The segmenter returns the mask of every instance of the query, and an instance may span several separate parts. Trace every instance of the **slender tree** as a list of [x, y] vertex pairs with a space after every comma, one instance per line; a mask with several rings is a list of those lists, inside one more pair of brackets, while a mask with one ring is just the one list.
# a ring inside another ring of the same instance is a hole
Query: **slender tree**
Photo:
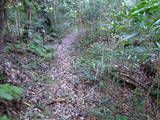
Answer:
[[2, 38], [3, 37], [3, 33], [5, 28], [5, 23], [7, 19], [7, 13], [6, 2], [7, 4], [6, 0], [0, 0], [0, 37]]

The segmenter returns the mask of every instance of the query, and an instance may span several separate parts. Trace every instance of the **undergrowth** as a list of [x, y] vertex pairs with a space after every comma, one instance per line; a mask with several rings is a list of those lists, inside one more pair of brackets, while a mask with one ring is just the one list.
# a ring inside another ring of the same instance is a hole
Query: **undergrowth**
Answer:
[[14, 45], [5, 47], [5, 50], [8, 52], [16, 53], [25, 54], [25, 52], [28, 52], [36, 55], [45, 59], [49, 59], [53, 58], [54, 54], [53, 56], [53, 51], [54, 51], [53, 47], [49, 45], [45, 45], [43, 40], [41, 36], [39, 34], [35, 34], [30, 38], [32, 39], [31, 42], [30, 42], [26, 44], [22, 41], [16, 41], [18, 42]]
[[[4, 105], [3, 107], [4, 103], [2, 102], [4, 101], [11, 101], [15, 99], [22, 98], [23, 98], [24, 89], [19, 87], [15, 85], [9, 84], [0, 84], [0, 99], [0, 103], [2, 108], [1, 107], [0, 112], [2, 112], [4, 108], [3, 109]], [[5, 77], [3, 74], [0, 74], [0, 82], [4, 82], [7, 81], [6, 75]], [[0, 120], [13, 120], [15, 119], [11, 119], [4, 115], [5, 116], [0, 116]], [[1, 70], [0, 72], [2, 72]], [[4, 100], [2, 101], [1, 100]], [[6, 103], [7, 105], [7, 102]]]
[[[41, 90], [44, 89], [46, 83], [50, 81], [51, 79], [48, 74], [45, 70], [49, 70], [47, 69], [53, 65], [49, 62], [54, 59], [54, 49], [51, 45], [54, 41], [55, 40], [49, 41], [48, 40], [49, 38], [55, 39], [51, 36], [49, 36], [44, 39], [39, 33], [34, 33], [26, 39], [21, 39], [17, 40], [14, 44], [7, 46], [4, 48], [5, 54], [3, 57], [4, 61], [0, 61], [4, 64], [0, 64], [6, 69], [10, 69], [7, 72], [12, 75], [8, 76], [8, 81], [6, 78], [5, 80], [6, 75], [0, 75], [0, 81], [6, 81], [1, 83], [8, 83], [6, 84], [0, 84], [0, 100], [3, 99], [11, 101], [15, 98], [19, 97], [24, 101], [21, 107], [23, 106], [23, 111], [22, 113], [18, 113], [20, 111], [17, 111], [18, 117], [19, 116], [23, 115], [32, 118], [36, 118], [36, 116], [37, 112], [32, 115], [28, 112], [31, 112], [26, 110], [29, 109], [33, 109], [31, 103], [28, 102], [31, 96], [29, 94], [30, 90], [36, 91], [37, 98], [34, 99], [36, 99], [44, 94]], [[12, 116], [9, 111], [9, 114], [3, 114], [7, 116], [0, 117], [4, 120], [11, 120]], [[39, 104], [41, 104], [42, 105], [38, 105], [43, 109], [45, 109], [44, 105], [43, 107], [41, 101], [35, 103], [35, 106]], [[11, 70], [21, 70], [18, 74], [20, 74], [20, 77], [17, 73]], [[7, 84], [10, 83], [14, 82], [14, 84], [18, 84], [17, 86], [11, 84]], [[13, 78], [10, 76], [13, 76], [18, 80], [12, 80]], [[5, 64], [8, 64], [9, 62], [10, 66], [6, 66]], [[22, 79], [23, 82], [19, 84]], [[18, 87], [16, 87], [20, 85], [22, 88]], [[37, 95], [39, 91], [40, 92], [39, 95]], [[19, 96], [22, 95], [23, 97]], [[12, 107], [14, 106], [9, 106]]]
[[[129, 6], [123, 3], [124, 9], [120, 8], [115, 8], [111, 7], [109, 8], [112, 12], [108, 15], [109, 19], [103, 21], [103, 18], [97, 16], [97, 25], [93, 26], [85, 25], [87, 27], [87, 31], [85, 36], [81, 38], [78, 44], [80, 50], [82, 54], [79, 58], [77, 63], [74, 68], [83, 75], [82, 80], [85, 82], [97, 83], [92, 85], [95, 86], [95, 85], [103, 90], [107, 90], [104, 92], [109, 92], [105, 83], [111, 82], [117, 84], [113, 87], [121, 86], [121, 90], [123, 91], [124, 87], [128, 87], [134, 95], [133, 99], [128, 99], [130, 100], [124, 102], [130, 102], [135, 114], [131, 114], [132, 110], [127, 111], [130, 116], [126, 116], [122, 114], [115, 114], [117, 108], [109, 110], [109, 106], [102, 104], [98, 107], [92, 108], [92, 114], [94, 114], [102, 119], [117, 120], [139, 120], [139, 119], [143, 120], [152, 118], [157, 119], [160, 111], [156, 108], [153, 107], [150, 111], [154, 111], [156, 116], [155, 118], [152, 114], [147, 114], [148, 110], [146, 106], [150, 104], [145, 102], [151, 99], [142, 89], [140, 92], [135, 92], [128, 86], [130, 85], [136, 87], [133, 89], [137, 89], [140, 87], [135, 85], [131, 81], [136, 78], [130, 78], [131, 75], [145, 63], [159, 58], [159, 14], [158, 7], [159, 3], [157, 0], [151, 1], [145, 1], [141, 0], [138, 4], [134, 4], [133, 6]], [[155, 99], [158, 109], [160, 105], [157, 103], [159, 95], [156, 95], [154, 101]], [[118, 103], [114, 104], [110, 103], [112, 109], [115, 106], [120, 104]], [[88, 15], [92, 15], [92, 12], [86, 11], [84, 10]], [[119, 83], [123, 81], [124, 86], [122, 86]], [[147, 92], [152, 93], [148, 90], [153, 88], [147, 88]], [[159, 87], [158, 83], [158, 88], [153, 90], [155, 93]], [[122, 75], [126, 77], [122, 79]], [[90, 6], [90, 9], [95, 9]], [[113, 91], [112, 94], [116, 94]], [[115, 13], [116, 9], [118, 12]], [[126, 14], [127, 10], [129, 12]], [[99, 1], [98, 5], [100, 5]], [[152, 69], [151, 67], [148, 69]]]

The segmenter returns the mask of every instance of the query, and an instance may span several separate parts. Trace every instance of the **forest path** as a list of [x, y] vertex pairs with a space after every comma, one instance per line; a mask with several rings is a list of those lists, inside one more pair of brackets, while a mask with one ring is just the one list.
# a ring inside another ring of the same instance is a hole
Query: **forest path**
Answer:
[[50, 73], [54, 82], [49, 86], [49, 94], [51, 101], [54, 101], [49, 105], [49, 109], [51, 113], [51, 118], [54, 120], [83, 120], [87, 119], [87, 114], [88, 112], [90, 107], [94, 106], [94, 104], [91, 104], [91, 100], [87, 99], [86, 100], [87, 96], [92, 96], [92, 99], [97, 96], [93, 88], [86, 88], [83, 84], [75, 82], [80, 79], [80, 75], [73, 74], [71, 71], [73, 67], [74, 63], [73, 56], [74, 58], [75, 48], [75, 43], [77, 42], [78, 38], [77, 38], [79, 34], [83, 34], [85, 30], [75, 30], [69, 34], [64, 38], [60, 44], [55, 46], [57, 48], [56, 55], [56, 67], [53, 67]]

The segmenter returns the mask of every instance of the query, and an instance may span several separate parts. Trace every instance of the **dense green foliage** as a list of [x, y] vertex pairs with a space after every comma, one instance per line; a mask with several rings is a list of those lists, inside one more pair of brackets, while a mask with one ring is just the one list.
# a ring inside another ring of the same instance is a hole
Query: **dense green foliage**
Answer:
[[[118, 60], [131, 62], [135, 62], [139, 61], [143, 62], [159, 57], [159, 37], [160, 33], [159, 26], [160, 25], [159, 20], [160, 19], [159, 8], [160, 4], [158, 0], [145, 0], [129, 2], [121, 0], [120, 1], [112, 2], [108, 0], [104, 1], [99, 0], [95, 1], [84, 2], [85, 6], [83, 9], [84, 13], [84, 18], [83, 18], [86, 23], [87, 27], [90, 25], [90, 32], [91, 36], [87, 36], [84, 40], [80, 42], [81, 46], [85, 46], [92, 44], [91, 48], [88, 52], [88, 56], [84, 57], [82, 62], [91, 67], [95, 69], [100, 66], [102, 70], [105, 70], [104, 67], [107, 69], [113, 65], [115, 65], [114, 61]], [[121, 5], [123, 7], [117, 7]], [[92, 61], [90, 63], [89, 59]]]

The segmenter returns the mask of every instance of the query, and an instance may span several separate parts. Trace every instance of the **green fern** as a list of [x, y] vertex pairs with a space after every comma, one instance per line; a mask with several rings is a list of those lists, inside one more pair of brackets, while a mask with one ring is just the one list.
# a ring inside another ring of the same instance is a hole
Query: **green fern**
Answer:
[[159, 98], [160, 98], [160, 89], [156, 89], [158, 90], [153, 90], [151, 93], [151, 95], [156, 96]]
[[10, 100], [12, 100], [17, 97], [20, 97], [24, 90], [21, 88], [13, 85], [7, 84], [2, 84], [4, 85], [0, 85], [0, 98]]
[[6, 116], [2, 116], [1, 118], [0, 116], [0, 120], [14, 120], [16, 119], [11, 119]]
[[133, 120], [125, 116], [120, 115], [118, 116], [117, 116], [115, 120]]
[[16, 51], [16, 50], [21, 48], [21, 46], [17, 44], [18, 45], [10, 46], [5, 47], [5, 51], [10, 52]]
[[52, 52], [53, 52], [54, 49], [51, 47], [47, 45], [44, 45], [42, 40], [40, 38], [38, 39], [37, 38], [33, 39], [33, 40], [28, 46], [26, 49], [28, 50], [26, 51], [32, 52], [32, 53], [37, 55], [38, 56], [42, 57], [46, 59], [49, 59], [53, 57], [54, 56]]
[[0, 120], [11, 120], [6, 116], [2, 116], [1, 118], [0, 116]]

